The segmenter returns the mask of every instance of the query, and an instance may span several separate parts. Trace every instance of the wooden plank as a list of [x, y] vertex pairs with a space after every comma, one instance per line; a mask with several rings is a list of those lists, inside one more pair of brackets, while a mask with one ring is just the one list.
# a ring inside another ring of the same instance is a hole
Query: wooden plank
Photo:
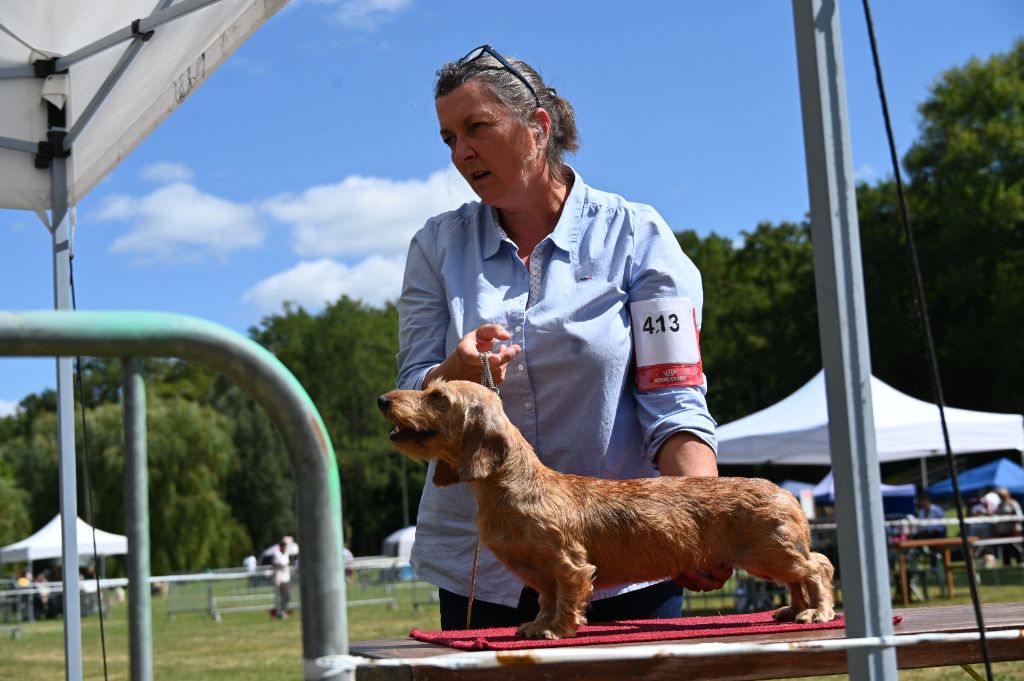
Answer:
[[[617, 681], [622, 678], [643, 676], [648, 681], [685, 678], [699, 681], [724, 679], [749, 680], [843, 673], [847, 672], [846, 653], [842, 651], [804, 651], [799, 652], [765, 653], [719, 657], [669, 657], [629, 660], [537, 665], [521, 662], [499, 669], [443, 669], [413, 664], [392, 668], [359, 667], [357, 678], [361, 681], [477, 681], [499, 677], [509, 681]], [[898, 635], [976, 631], [973, 608], [969, 606], [941, 606], [909, 609], [894, 612], [905, 617], [893, 630]], [[897, 663], [901, 669], [976, 663], [983, 661], [980, 644], [976, 641], [924, 643], [897, 648]], [[388, 639], [376, 641], [353, 642], [350, 647], [352, 654], [375, 658], [401, 658], [413, 660], [457, 652], [447, 647], [406, 639]], [[844, 629], [666, 641], [660, 643], [685, 645], [712, 641], [778, 643], [841, 638], [847, 636]], [[1024, 603], [984, 605], [983, 610], [987, 630], [1024, 628]], [[992, 661], [1024, 660], [1024, 637], [1011, 640], [988, 642]], [[622, 644], [614, 647], [628, 647], [632, 644]]]

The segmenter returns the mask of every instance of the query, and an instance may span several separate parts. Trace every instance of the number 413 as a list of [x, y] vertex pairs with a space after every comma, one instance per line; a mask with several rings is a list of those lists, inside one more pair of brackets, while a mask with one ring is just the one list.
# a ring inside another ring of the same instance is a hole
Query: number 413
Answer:
[[667, 331], [674, 332], [678, 332], [680, 328], [677, 314], [668, 314], [668, 324], [666, 327], [666, 319], [665, 315], [659, 315], [656, 317], [647, 316], [641, 330], [645, 332], [651, 334], [663, 333]]

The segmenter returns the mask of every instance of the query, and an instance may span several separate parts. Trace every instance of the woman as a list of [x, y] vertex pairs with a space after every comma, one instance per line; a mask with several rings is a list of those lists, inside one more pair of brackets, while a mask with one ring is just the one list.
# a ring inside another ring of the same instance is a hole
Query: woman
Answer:
[[[399, 388], [418, 389], [437, 379], [485, 380], [488, 373], [499, 386], [505, 411], [547, 465], [562, 472], [620, 479], [668, 475], [717, 475], [714, 422], [707, 410], [697, 337], [702, 298], [700, 276], [661, 217], [653, 209], [589, 187], [562, 159], [578, 147], [573, 108], [522, 61], [507, 59], [486, 45], [439, 69], [434, 94], [441, 138], [451, 152], [451, 161], [481, 199], [429, 220], [411, 242], [400, 301]], [[475, 503], [468, 486], [435, 487], [430, 470], [421, 501], [412, 560], [419, 576], [440, 587], [442, 628], [464, 628], [473, 571]], [[732, 572], [730, 566], [709, 566], [667, 582], [596, 589], [588, 618], [592, 621], [680, 616], [683, 586], [701, 591], [719, 588]], [[512, 626], [535, 617], [537, 599], [482, 546], [476, 570], [472, 627]]]

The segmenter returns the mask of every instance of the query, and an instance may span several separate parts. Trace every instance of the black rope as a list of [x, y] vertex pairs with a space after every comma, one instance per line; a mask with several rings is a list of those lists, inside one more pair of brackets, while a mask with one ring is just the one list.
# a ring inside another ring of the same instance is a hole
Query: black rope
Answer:
[[898, 197], [909, 259], [913, 277], [917, 310], [925, 341], [926, 355], [930, 365], [930, 379], [939, 413], [947, 463], [950, 471], [955, 505], [971, 595], [988, 681], [993, 679], [990, 655], [977, 586], [974, 562], [964, 519], [963, 503], [960, 494], [956, 464], [951, 448], [944, 404], [940, 375], [913, 233], [890, 118], [872, 17], [868, 0], [863, 0], [863, 4], [874, 66]]
[[[96, 537], [96, 524], [93, 509], [93, 486], [91, 480], [91, 470], [89, 452], [84, 383], [81, 356], [75, 356], [76, 372], [81, 406], [83, 465], [86, 513], [90, 525], [92, 529], [93, 563], [96, 587], [97, 609], [99, 621], [104, 680], [109, 681], [104, 621], [102, 592], [100, 580], [98, 551]], [[73, 271], [73, 251], [69, 256], [69, 280], [72, 304], [72, 310], [77, 310]]]

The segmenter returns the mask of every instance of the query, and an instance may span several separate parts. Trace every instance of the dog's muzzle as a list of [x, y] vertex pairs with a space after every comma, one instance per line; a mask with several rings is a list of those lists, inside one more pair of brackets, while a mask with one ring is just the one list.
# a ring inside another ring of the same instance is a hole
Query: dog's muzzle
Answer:
[[422, 440], [436, 435], [436, 431], [430, 430], [422, 431], [411, 428], [404, 427], [394, 421], [391, 414], [392, 406], [392, 400], [386, 395], [382, 395], [377, 398], [377, 405], [382, 414], [395, 424], [394, 428], [389, 434], [390, 441], [411, 441]]

